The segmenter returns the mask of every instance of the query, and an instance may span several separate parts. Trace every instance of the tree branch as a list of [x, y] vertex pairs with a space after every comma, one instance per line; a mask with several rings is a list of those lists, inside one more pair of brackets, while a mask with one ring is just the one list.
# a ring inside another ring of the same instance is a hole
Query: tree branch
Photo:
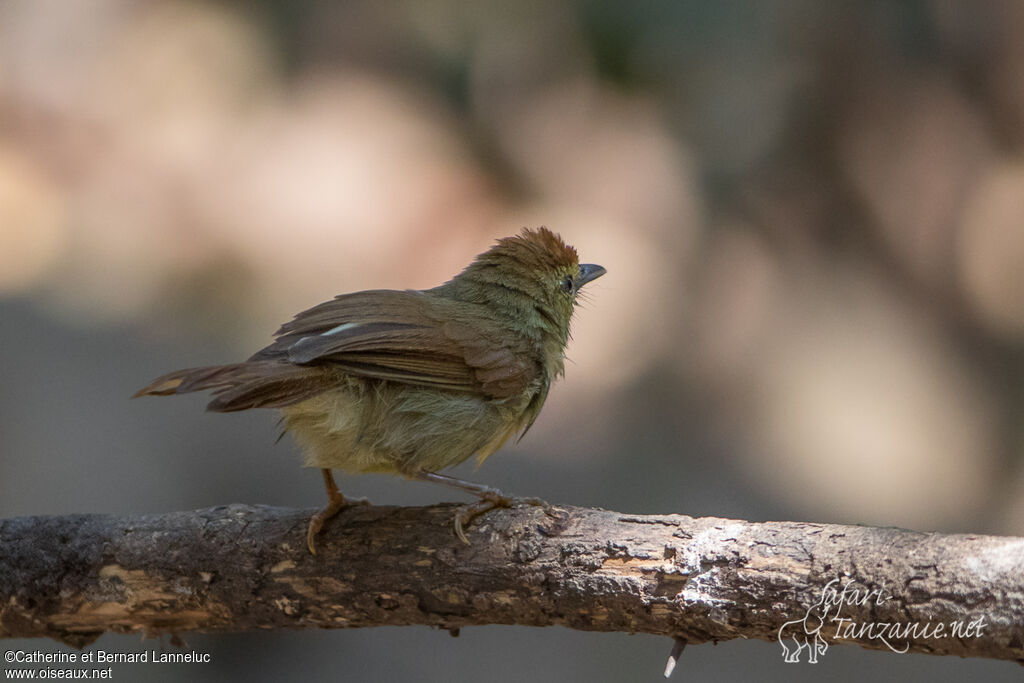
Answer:
[[782, 522], [761, 523], [677, 515], [645, 516], [571, 507], [518, 507], [489, 513], [470, 525], [470, 547], [459, 542], [452, 533], [453, 505], [413, 508], [353, 506], [327, 524], [316, 556], [310, 556], [303, 540], [310, 511], [234, 505], [196, 511], [134, 517], [80, 515], [0, 520], [0, 637], [49, 637], [81, 647], [106, 631], [150, 634], [285, 628], [333, 628], [421, 624], [450, 629], [479, 624], [558, 625], [584, 630], [658, 633], [692, 644], [743, 637], [776, 641], [784, 625], [831, 643], [848, 642], [872, 648], [1024, 661], [1024, 538], [928, 534], [897, 529]]

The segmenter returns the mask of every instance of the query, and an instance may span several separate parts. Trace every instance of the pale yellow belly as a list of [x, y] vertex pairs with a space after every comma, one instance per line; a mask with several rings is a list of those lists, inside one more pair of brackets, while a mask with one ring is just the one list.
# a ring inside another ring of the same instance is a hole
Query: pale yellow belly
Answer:
[[305, 466], [340, 469], [352, 472], [382, 472], [405, 473], [418, 469], [436, 471], [458, 464], [475, 455], [485, 457], [495, 451], [522, 426], [523, 413], [529, 401], [527, 396], [514, 401], [494, 402], [478, 396], [353, 380], [345, 386], [283, 409], [285, 428], [303, 448]]

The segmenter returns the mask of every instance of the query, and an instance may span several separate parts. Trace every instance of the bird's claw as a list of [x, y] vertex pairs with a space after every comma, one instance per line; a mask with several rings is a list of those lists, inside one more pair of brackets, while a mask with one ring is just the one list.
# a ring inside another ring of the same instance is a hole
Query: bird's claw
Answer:
[[372, 505], [366, 498], [345, 498], [339, 494], [335, 496], [331, 496], [327, 506], [313, 515], [310, 520], [307, 532], [307, 545], [312, 555], [316, 555], [316, 537], [322, 530], [325, 523], [344, 508], [357, 505], [364, 506]]
[[307, 531], [307, 547], [312, 555], [316, 555], [315, 539], [322, 529], [325, 522], [328, 518], [324, 513], [326, 511], [322, 510], [312, 516], [309, 523]]
[[462, 506], [456, 513], [454, 519], [454, 530], [457, 537], [467, 545], [471, 544], [464, 531], [465, 527], [471, 523], [473, 519], [495, 508], [509, 508], [516, 504], [525, 504], [533, 506], [546, 507], [548, 503], [538, 498], [519, 498], [507, 496], [496, 490], [490, 490], [480, 494], [480, 499], [474, 503]]

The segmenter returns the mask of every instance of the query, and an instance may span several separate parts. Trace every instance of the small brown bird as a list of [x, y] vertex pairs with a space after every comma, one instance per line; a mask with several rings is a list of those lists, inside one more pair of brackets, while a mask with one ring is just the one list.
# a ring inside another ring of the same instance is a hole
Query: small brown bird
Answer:
[[134, 395], [166, 395], [211, 389], [215, 397], [206, 408], [219, 413], [270, 407], [282, 410], [284, 427], [304, 449], [306, 466], [322, 468], [329, 503], [310, 520], [307, 536], [308, 549], [315, 554], [315, 539], [326, 521], [348, 504], [333, 480], [332, 468], [358, 473], [385, 472], [452, 486], [476, 495], [481, 500], [460, 510], [453, 521], [457, 536], [468, 543], [462, 528], [480, 513], [512, 502], [498, 490], [437, 473], [476, 455], [481, 462], [517, 433], [525, 434], [538, 415], [553, 381], [564, 373], [564, 352], [569, 336], [570, 322], [580, 288], [607, 272], [599, 265], [579, 264], [576, 251], [553, 232], [543, 227], [500, 240], [449, 282], [429, 290], [374, 290], [343, 294], [299, 314], [275, 333], [276, 340], [242, 363], [179, 370], [160, 377]]

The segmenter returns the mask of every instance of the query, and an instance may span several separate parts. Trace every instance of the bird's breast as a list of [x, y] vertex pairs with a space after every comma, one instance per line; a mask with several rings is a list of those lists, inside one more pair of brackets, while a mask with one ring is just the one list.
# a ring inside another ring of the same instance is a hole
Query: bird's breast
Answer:
[[539, 387], [512, 397], [494, 400], [481, 395], [352, 379], [343, 386], [283, 409], [285, 428], [303, 448], [306, 466], [322, 468], [334, 468], [357, 472], [407, 472], [412, 469], [439, 470], [456, 465], [475, 455], [482, 459], [493, 453], [530, 422]]

